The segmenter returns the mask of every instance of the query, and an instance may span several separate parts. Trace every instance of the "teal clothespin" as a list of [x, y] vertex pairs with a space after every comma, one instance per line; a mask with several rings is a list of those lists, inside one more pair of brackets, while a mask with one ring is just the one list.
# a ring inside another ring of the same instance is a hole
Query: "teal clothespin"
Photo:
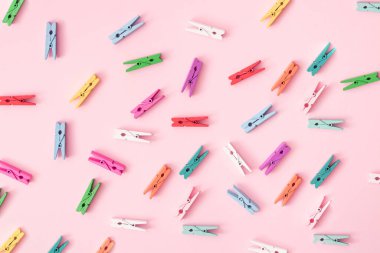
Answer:
[[310, 71], [313, 77], [321, 68], [334, 53], [337, 50], [334, 48], [328, 52], [327, 53], [328, 48], [329, 50], [330, 44], [329, 42], [326, 46], [313, 62], [309, 67], [307, 70], [309, 73]]
[[317, 189], [324, 181], [332, 172], [335, 168], [340, 162], [340, 160], [338, 160], [333, 163], [332, 162], [334, 158], [334, 155], [331, 155], [331, 156], [321, 169], [312, 180], [311, 182], [312, 186], [314, 184]]
[[101, 185], [100, 181], [93, 189], [93, 186], [95, 179], [92, 179], [90, 182], [89, 186], [87, 188], [85, 193], [82, 198], [82, 199], [77, 208], [76, 211], [81, 213], [84, 215], [86, 212], [96, 194]]
[[139, 69], [159, 63], [163, 61], [160, 57], [162, 57], [161, 56], [160, 52], [159, 54], [156, 54], [140, 58], [123, 62], [123, 64], [135, 64], [127, 69], [126, 72], [128, 72]]
[[218, 226], [204, 226], [188, 225], [184, 225], [183, 228], [183, 234], [188, 234], [202, 236], [217, 236], [217, 234], [211, 232], [208, 230], [213, 230], [218, 229]]
[[308, 122], [308, 128], [315, 128], [331, 130], [342, 130], [344, 129], [335, 125], [336, 124], [342, 123], [345, 121], [341, 120], [323, 120], [313, 119], [309, 119]]
[[25, 0], [13, 0], [2, 22], [5, 23], [6, 23], [10, 26], [13, 22], [21, 7], [24, 1]]
[[206, 156], [208, 155], [209, 151], [205, 151], [201, 156], [200, 153], [203, 147], [202, 145], [191, 158], [187, 164], [185, 166], [180, 172], [179, 174], [184, 176], [184, 177], [186, 180], [199, 165]]
[[339, 235], [321, 234], [314, 234], [314, 243], [320, 243], [333, 245], [348, 246], [348, 243], [341, 241], [344, 239], [346, 239], [350, 237], [347, 235]]
[[375, 72], [352, 78], [341, 81], [341, 83], [352, 83], [347, 86], [343, 88], [344, 91], [359, 87], [367, 84], [379, 81], [380, 79], [378, 76], [378, 72]]
[[373, 12], [380, 12], [380, 2], [357, 2], [357, 9], [358, 11]]
[[[9, 193], [5, 192], [4, 193], [0, 198], [0, 207], [1, 207], [6, 198], [8, 194]], [[0, 189], [0, 195], [1, 193], [1, 187]]]
[[65, 241], [65, 242], [61, 244], [61, 242], [63, 238], [61, 235], [58, 240], [54, 245], [49, 251], [48, 253], [61, 253], [65, 247], [69, 244], [69, 241]]

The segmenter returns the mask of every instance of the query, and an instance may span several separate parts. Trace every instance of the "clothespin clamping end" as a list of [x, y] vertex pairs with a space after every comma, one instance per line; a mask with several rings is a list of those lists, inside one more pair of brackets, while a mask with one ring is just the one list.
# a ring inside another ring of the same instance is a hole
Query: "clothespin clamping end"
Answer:
[[127, 23], [122, 27], [110, 35], [109, 38], [112, 42], [114, 44], [116, 44], [129, 35], [135, 31], [143, 25], [144, 25], [144, 22], [136, 23], [140, 16], [136, 16]]
[[380, 2], [357, 2], [357, 9], [358, 11], [371, 12], [380, 12]]
[[156, 54], [144, 57], [131, 60], [123, 62], [124, 65], [129, 64], [134, 64], [134, 65], [125, 70], [128, 72], [132, 71], [146, 67], [159, 63], [163, 61], [161, 58], [161, 53], [157, 53], [159, 54]]
[[251, 240], [250, 242], [252, 243], [254, 247], [247, 248], [249, 249], [247, 250], [258, 253], [264, 253], [262, 252], [269, 253], [287, 253], [287, 250], [260, 242], [259, 241]]
[[348, 235], [340, 235], [322, 234], [314, 234], [314, 238], [313, 242], [315, 243], [319, 243], [332, 245], [347, 246], [349, 244], [341, 240], [346, 239], [350, 238], [349, 237]]
[[71, 98], [70, 102], [71, 102], [79, 98], [79, 102], [76, 107], [77, 108], [85, 101], [92, 91], [98, 84], [100, 81], [100, 80], [95, 74], [90, 77], [90, 78], [75, 95]]
[[121, 228], [129, 230], [141, 231], [145, 231], [146, 229], [140, 226], [142, 225], [146, 225], [147, 223], [147, 221], [141, 220], [134, 220], [122, 218], [112, 218], [111, 221], [111, 226], [117, 228]]
[[113, 247], [114, 246], [114, 242], [111, 238], [107, 238], [97, 252], [98, 253], [109, 253]]
[[144, 194], [145, 194], [151, 190], [150, 199], [152, 199], [161, 187], [169, 175], [171, 171], [171, 168], [166, 165], [164, 165], [156, 175], [146, 189], [144, 190]]
[[195, 187], [192, 187], [190, 191], [188, 193], [186, 197], [186, 201], [182, 204], [180, 206], [177, 213], [177, 217], [181, 220], [183, 219], [192, 206], [199, 195], [200, 193], [200, 191], [196, 190]]
[[2, 190], [0, 187], [0, 207], [1, 207], [5, 200], [8, 194], [8, 192], [4, 192], [1, 196], [1, 192]]
[[369, 183], [378, 184], [380, 184], [380, 174], [370, 173], [369, 176]]
[[309, 119], [308, 122], [308, 128], [315, 128], [331, 130], [342, 130], [344, 129], [335, 125], [338, 124], [345, 122], [342, 120], [323, 120], [313, 119]]
[[185, 166], [180, 172], [179, 174], [184, 176], [185, 179], [187, 179], [199, 165], [208, 154], [210, 152], [207, 150], [202, 154], [200, 154], [202, 150], [203, 146], [200, 146], [200, 147], [196, 152], [191, 158]]
[[202, 66], [202, 62], [196, 58], [194, 58], [193, 62], [189, 71], [186, 79], [181, 91], [183, 93], [188, 86], [190, 90], [189, 92], [189, 96], [190, 98], [195, 90], [195, 89], [197, 82]]
[[142, 115], [156, 104], [166, 96], [162, 95], [159, 95], [160, 91], [160, 89], [157, 89], [156, 91], [149, 96], [131, 111], [131, 112], [134, 116], [134, 118], [137, 118], [141, 116]]
[[48, 58], [49, 54], [50, 50], [53, 58], [56, 59], [57, 51], [57, 23], [55, 22], [47, 22], [46, 28], [45, 45], [45, 60]]
[[326, 198], [324, 195], [318, 207], [311, 216], [310, 216], [308, 225], [310, 229], [314, 228], [315, 226], [318, 222], [324, 213], [327, 209], [331, 202], [330, 200], [326, 202]]
[[0, 173], [1, 173], [10, 177], [16, 180], [25, 184], [29, 184], [29, 183], [32, 179], [32, 175], [29, 173], [18, 168], [0, 160]]
[[223, 149], [228, 156], [229, 156], [231, 160], [239, 169], [242, 173], [244, 176], [246, 171], [248, 172], [246, 173], [251, 173], [252, 171], [245, 161], [243, 159], [237, 152], [230, 142], [227, 145], [223, 147]]
[[268, 175], [269, 173], [273, 171], [273, 170], [285, 156], [291, 149], [286, 143], [287, 142], [282, 142], [270, 156], [266, 159], [262, 165], [260, 165], [259, 169], [262, 170], [265, 168], [267, 168], [265, 172], [265, 175]]
[[203, 120], [205, 120], [209, 118], [206, 116], [200, 116], [198, 117], [173, 117], [172, 120], [172, 127], [208, 127], [208, 124], [200, 122]]
[[83, 214], [84, 215], [92, 202], [97, 192], [101, 185], [100, 181], [94, 188], [93, 186], [95, 179], [92, 179], [85, 192], [76, 210], [78, 212]]
[[35, 95], [21, 95], [19, 96], [0, 96], [0, 105], [36, 105], [35, 103], [26, 101], [35, 97]]
[[63, 159], [65, 159], [66, 153], [66, 123], [64, 122], [56, 122], [55, 129], [55, 136], [54, 155], [54, 160], [57, 158], [59, 150], [60, 152], [61, 150], [61, 155]]
[[328, 85], [324, 85], [320, 82], [318, 82], [318, 83], [312, 94], [313, 95], [305, 100], [303, 111], [306, 113], [308, 113], [311, 109], [314, 104], [322, 93], [327, 86]]
[[217, 234], [212, 232], [209, 231], [218, 229], [218, 226], [206, 226], [200, 225], [202, 226], [194, 225], [184, 225], [183, 228], [183, 234], [197, 235], [200, 236], [217, 236]]
[[9, 27], [13, 22], [17, 15], [24, 1], [25, 0], [13, 0], [2, 22], [8, 24]]
[[24, 233], [19, 227], [8, 239], [0, 248], [0, 252], [3, 253], [11, 253], [13, 250], [17, 245], [23, 237], [24, 235]]
[[347, 86], [343, 88], [344, 91], [359, 87], [367, 84], [379, 81], [380, 79], [378, 76], [378, 72], [375, 72], [356, 77], [343, 80], [341, 83], [352, 83]]
[[250, 77], [266, 69], [264, 68], [260, 68], [256, 69], [256, 68], [261, 62], [261, 60], [260, 60], [247, 67], [228, 77], [231, 81], [231, 85], [233, 85]]
[[121, 175], [124, 171], [126, 167], [125, 165], [114, 160], [106, 156], [92, 150], [91, 155], [88, 159], [91, 162], [98, 165], [103, 168], [108, 170], [118, 175]]
[[332, 163], [333, 159], [334, 159], [334, 155], [331, 155], [331, 156], [327, 162], [325, 163], [321, 169], [315, 176], [312, 180], [310, 184], [315, 185], [315, 188], [318, 188], [324, 181], [332, 172], [337, 166], [340, 162], [340, 160], [336, 160], [336, 161]]
[[298, 70], [298, 66], [295, 62], [291, 62], [290, 64], [277, 81], [272, 87], [271, 90], [272, 91], [278, 88], [277, 95], [278, 97], [282, 92], [287, 86], [291, 80]]
[[276, 2], [269, 11], [265, 14], [261, 20], [262, 21], [268, 18], [270, 18], [270, 20], [267, 26], [268, 27], [272, 25], [279, 16], [285, 7], [289, 4], [290, 0], [277, 0]]
[[253, 130], [267, 120], [276, 114], [276, 111], [275, 111], [268, 113], [267, 113], [270, 109], [272, 106], [273, 105], [269, 105], [256, 114], [250, 119], [241, 125], [241, 128], [247, 133], [248, 133]]
[[197, 22], [193, 21], [189, 21], [188, 23], [192, 26], [188, 28], [186, 28], [186, 31], [194, 33], [200, 35], [215, 39], [222, 40], [225, 33], [226, 32], [222, 29], [214, 27]]
[[289, 201], [291, 197], [302, 182], [302, 178], [296, 174], [295, 174], [284, 189], [281, 193], [276, 199], [274, 203], [276, 204], [278, 201], [282, 200], [282, 206], [286, 205], [288, 201]]
[[310, 71], [313, 77], [321, 68], [334, 53], [335, 53], [336, 49], [334, 47], [332, 50], [328, 51], [329, 47], [330, 47], [330, 43], [329, 42], [326, 46], [313, 62], [308, 68], [307, 70], [309, 73]]
[[69, 243], [69, 241], [66, 241], [62, 243], [61, 242], [63, 238], [61, 235], [58, 240], [49, 251], [48, 253], [61, 253], [64, 249]]
[[251, 214], [255, 214], [254, 213], [259, 211], [259, 209], [260, 209], [258, 205], [242, 191], [236, 186], [234, 184], [233, 188], [235, 189], [231, 190], [227, 190], [227, 194], [238, 203]]
[[140, 137], [152, 136], [152, 133], [142, 132], [119, 129], [115, 129], [113, 137], [116, 139], [126, 140], [129, 141], [145, 143], [150, 143], [150, 141]]

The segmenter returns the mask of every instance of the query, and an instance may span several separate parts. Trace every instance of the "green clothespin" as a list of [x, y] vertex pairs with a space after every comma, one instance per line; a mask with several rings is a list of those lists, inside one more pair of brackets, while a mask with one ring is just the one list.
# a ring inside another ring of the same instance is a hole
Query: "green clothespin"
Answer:
[[[5, 198], [6, 198], [8, 193], [6, 191], [0, 198], [0, 208], [1, 206], [5, 200]], [[1, 192], [1, 187], [0, 189], [0, 194]]]
[[160, 52], [159, 54], [156, 54], [140, 58], [128, 61], [123, 62], [123, 64], [135, 64], [127, 69], [126, 72], [128, 72], [139, 69], [159, 63], [163, 61], [160, 57], [162, 57], [161, 56]]
[[101, 185], [100, 181], [93, 189], [93, 186], [95, 179], [92, 179], [90, 182], [89, 186], [87, 188], [85, 193], [82, 198], [82, 199], [77, 208], [76, 211], [81, 213], [84, 215], [86, 212], [96, 194]]
[[378, 76], [378, 72], [374, 72], [368, 74], [352, 78], [341, 81], [341, 83], [351, 83], [351, 84], [343, 88], [344, 91], [359, 87], [367, 84], [375, 82], [380, 80], [380, 79]]
[[199, 165], [206, 156], [208, 155], [209, 151], [205, 151], [201, 156], [200, 153], [203, 147], [202, 145], [196, 152], [185, 166], [180, 172], [179, 174], [184, 176], [184, 177], [186, 180]]
[[13, 0], [2, 22], [5, 23], [6, 23], [10, 26], [13, 22], [21, 7], [24, 1], [25, 0]]

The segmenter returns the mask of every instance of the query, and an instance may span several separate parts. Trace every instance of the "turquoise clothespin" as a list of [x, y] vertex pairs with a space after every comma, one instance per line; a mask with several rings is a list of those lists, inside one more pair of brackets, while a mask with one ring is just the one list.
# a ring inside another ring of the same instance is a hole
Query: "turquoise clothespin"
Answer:
[[368, 74], [352, 78], [351, 78], [341, 81], [341, 83], [352, 83], [347, 86], [343, 88], [344, 91], [359, 87], [367, 84], [379, 81], [380, 79], [378, 76], [378, 72], [374, 72]]
[[331, 155], [331, 156], [321, 169], [312, 180], [311, 182], [312, 186], [314, 184], [317, 189], [324, 181], [332, 172], [335, 168], [340, 162], [340, 160], [338, 160], [333, 163], [332, 162], [333, 158], [334, 160], [334, 155]]
[[344, 129], [334, 125], [337, 124], [345, 122], [342, 120], [323, 120], [313, 119], [309, 119], [308, 122], [308, 128], [315, 128], [331, 130], [342, 130]]
[[188, 234], [202, 236], [217, 236], [217, 234], [209, 232], [209, 230], [214, 230], [218, 229], [218, 226], [204, 226], [188, 225], [184, 225], [183, 228], [183, 234]]
[[123, 62], [123, 64], [135, 64], [126, 70], [126, 72], [128, 72], [139, 69], [159, 63], [163, 61], [160, 57], [161, 57], [161, 54], [159, 53], [157, 54], [156, 54], [140, 58]]
[[196, 152], [185, 166], [180, 172], [179, 174], [184, 176], [184, 177], [186, 180], [199, 165], [206, 156], [208, 155], [209, 151], [205, 151], [201, 156], [200, 153], [203, 147], [202, 145]]
[[100, 181], [93, 189], [93, 186], [95, 179], [92, 179], [90, 182], [89, 186], [87, 187], [86, 191], [81, 200], [76, 210], [76, 211], [81, 213], [84, 215], [86, 212], [96, 194], [101, 185]]
[[[0, 197], [0, 207], [1, 207], [6, 198], [8, 193], [7, 192], [3, 192], [5, 193]], [[1, 192], [1, 187], [0, 189], [0, 194]]]
[[342, 239], [346, 239], [350, 237], [347, 235], [339, 235], [321, 234], [314, 234], [314, 243], [320, 243], [333, 245], [348, 246], [348, 243], [341, 241]]
[[313, 62], [309, 67], [307, 70], [307, 71], [312, 73], [312, 76], [314, 76], [321, 68], [334, 53], [337, 50], [334, 48], [328, 52], [327, 53], [328, 48], [329, 50], [330, 44], [329, 42], [326, 46]]
[[66, 241], [60, 245], [61, 242], [63, 238], [61, 235], [58, 240], [54, 245], [49, 251], [48, 253], [61, 253], [65, 247], [69, 244], [69, 241]]
[[25, 0], [13, 0], [2, 22], [5, 23], [6, 23], [10, 26], [13, 22], [21, 7], [24, 1]]
[[357, 9], [358, 11], [373, 12], [380, 12], [380, 2], [357, 2]]

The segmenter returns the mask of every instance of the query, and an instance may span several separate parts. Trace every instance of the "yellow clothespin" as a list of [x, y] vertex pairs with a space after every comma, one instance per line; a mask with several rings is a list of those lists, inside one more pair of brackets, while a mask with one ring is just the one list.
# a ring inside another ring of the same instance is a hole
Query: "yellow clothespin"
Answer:
[[80, 90], [71, 98], [70, 102], [74, 101], [75, 99], [80, 98], [79, 102], [76, 107], [78, 108], [86, 99], [94, 88], [96, 87], [100, 80], [94, 73], [90, 78]]
[[21, 240], [24, 235], [24, 231], [23, 233], [19, 227], [6, 242], [2, 245], [0, 249], [0, 253], [8, 253], [12, 252], [12, 251], [20, 240]]
[[261, 20], [262, 21], [270, 17], [271, 18], [267, 26], [267, 27], [271, 26], [271, 24], [275, 22], [275, 21], [281, 13], [284, 8], [289, 4], [290, 0], [277, 0], [277, 1], [272, 7], [264, 16]]

